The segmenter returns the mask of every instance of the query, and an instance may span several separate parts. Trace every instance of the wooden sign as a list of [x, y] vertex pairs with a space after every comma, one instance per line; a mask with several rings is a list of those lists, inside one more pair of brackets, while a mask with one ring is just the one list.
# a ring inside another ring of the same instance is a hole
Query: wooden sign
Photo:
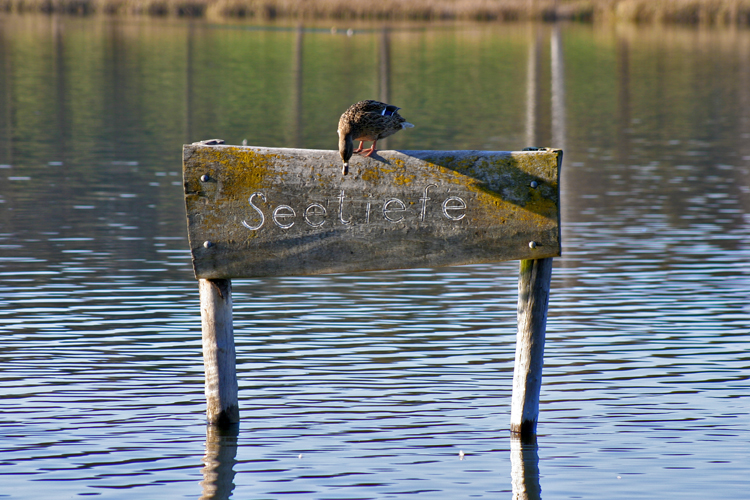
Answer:
[[183, 169], [188, 230], [195, 274], [198, 279], [225, 279], [267, 276], [315, 274], [420, 267], [435, 267], [512, 260], [539, 259], [561, 255], [558, 177], [563, 151], [550, 149], [516, 152], [460, 151], [378, 151], [372, 158], [353, 156], [348, 176], [341, 175], [341, 160], [337, 151], [194, 144], [183, 146]]

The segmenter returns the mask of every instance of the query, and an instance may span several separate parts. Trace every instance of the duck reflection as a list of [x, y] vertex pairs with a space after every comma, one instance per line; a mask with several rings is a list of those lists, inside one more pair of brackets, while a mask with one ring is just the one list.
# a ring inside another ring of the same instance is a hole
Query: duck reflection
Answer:
[[541, 500], [541, 488], [539, 478], [539, 463], [538, 448], [535, 436], [524, 438], [512, 434], [510, 446], [511, 473], [513, 497], [513, 500]]
[[233, 468], [236, 462], [238, 426], [233, 426], [229, 429], [222, 429], [216, 426], [208, 425], [206, 439], [206, 451], [203, 460], [204, 466], [202, 470], [203, 475], [201, 500], [228, 500], [235, 486], [234, 481], [235, 472]]

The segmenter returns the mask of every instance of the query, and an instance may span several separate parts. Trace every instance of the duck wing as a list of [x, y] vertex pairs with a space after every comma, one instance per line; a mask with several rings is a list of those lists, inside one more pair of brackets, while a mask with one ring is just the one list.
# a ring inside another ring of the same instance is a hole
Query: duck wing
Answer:
[[341, 117], [338, 129], [345, 134], [351, 133], [354, 140], [361, 140], [374, 141], [391, 135], [400, 129], [412, 126], [398, 113], [399, 107], [378, 101], [372, 100], [363, 100], [351, 106]]

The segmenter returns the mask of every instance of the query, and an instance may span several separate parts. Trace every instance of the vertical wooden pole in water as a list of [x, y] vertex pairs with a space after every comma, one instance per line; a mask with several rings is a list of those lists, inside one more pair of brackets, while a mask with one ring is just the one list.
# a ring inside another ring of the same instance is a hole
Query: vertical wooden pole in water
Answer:
[[511, 421], [510, 425], [512, 433], [526, 437], [535, 435], [539, 411], [539, 401], [541, 385], [545, 336], [553, 258], [545, 258], [536, 260], [521, 260], [518, 288], [519, 292], [517, 316], [518, 327], [512, 396]]
[[203, 351], [205, 374], [205, 392], [207, 403], [207, 418], [209, 423], [223, 427], [228, 427], [239, 422], [238, 395], [238, 387], [236, 375], [236, 363], [232, 316], [231, 281], [227, 279], [199, 279], [202, 328]]

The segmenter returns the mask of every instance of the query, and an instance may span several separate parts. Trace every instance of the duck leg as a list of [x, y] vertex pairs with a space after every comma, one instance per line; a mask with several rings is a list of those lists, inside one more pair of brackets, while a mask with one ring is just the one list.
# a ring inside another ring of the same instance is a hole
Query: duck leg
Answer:
[[363, 149], [363, 142], [365, 141], [360, 141], [359, 147], [355, 150], [354, 149], [353, 153], [358, 153], [362, 151]]
[[376, 150], [376, 146], [377, 140], [375, 140], [370, 148], [362, 150], [360, 148], [360, 154], [361, 152], [363, 156], [371, 156]]

